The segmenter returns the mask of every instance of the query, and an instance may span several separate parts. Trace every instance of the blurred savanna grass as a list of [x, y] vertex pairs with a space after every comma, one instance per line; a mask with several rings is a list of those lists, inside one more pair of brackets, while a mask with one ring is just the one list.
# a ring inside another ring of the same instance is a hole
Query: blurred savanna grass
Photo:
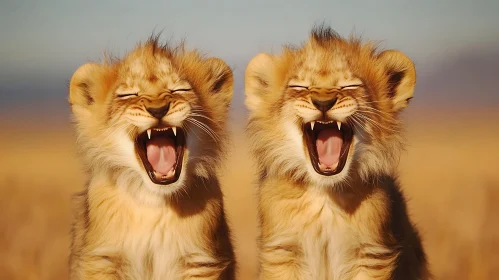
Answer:
[[[484, 114], [479, 122], [445, 114], [413, 114], [407, 121], [407, 151], [403, 154], [400, 164], [400, 177], [408, 202], [409, 211], [422, 234], [432, 270], [438, 279], [492, 279], [499, 274], [499, 189], [499, 173], [497, 157], [499, 153], [499, 122], [496, 113]], [[0, 125], [0, 166], [0, 279], [48, 279], [52, 280], [67, 279], [67, 260], [69, 252], [70, 206], [70, 195], [84, 187], [85, 179], [76, 152], [74, 132], [69, 123], [18, 123], [11, 121]], [[233, 229], [240, 270], [240, 279], [256, 279], [256, 243], [257, 227], [255, 197], [256, 180], [254, 166], [249, 156], [242, 123], [233, 121], [231, 150], [224, 169], [222, 180], [230, 223]]]

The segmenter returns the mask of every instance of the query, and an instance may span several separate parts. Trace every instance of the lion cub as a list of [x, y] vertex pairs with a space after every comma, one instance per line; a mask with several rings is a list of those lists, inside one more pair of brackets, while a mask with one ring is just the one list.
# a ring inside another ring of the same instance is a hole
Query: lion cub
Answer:
[[89, 180], [85, 191], [75, 197], [70, 264], [70, 279], [234, 279], [235, 260], [224, 212], [222, 195], [216, 172], [226, 138], [225, 125], [233, 87], [233, 72], [222, 60], [215, 58], [204, 58], [195, 51], [187, 51], [181, 46], [174, 48], [158, 44], [158, 37], [154, 37], [140, 44], [122, 59], [109, 60], [101, 64], [91, 63], [81, 66], [74, 74], [70, 82], [69, 101], [74, 116], [79, 148], [89, 175]]
[[328, 27], [322, 26], [313, 29], [309, 42], [300, 47], [284, 49], [281, 55], [259, 54], [247, 65], [245, 77], [246, 105], [251, 111], [247, 129], [259, 167], [260, 179], [258, 194], [260, 222], [260, 279], [426, 279], [430, 277], [423, 248], [417, 231], [409, 220], [403, 196], [399, 188], [395, 168], [402, 147], [400, 132], [402, 125], [398, 115], [407, 105], [413, 94], [416, 76], [414, 65], [404, 54], [393, 50], [379, 52], [370, 44], [364, 44], [355, 38], [343, 39]]

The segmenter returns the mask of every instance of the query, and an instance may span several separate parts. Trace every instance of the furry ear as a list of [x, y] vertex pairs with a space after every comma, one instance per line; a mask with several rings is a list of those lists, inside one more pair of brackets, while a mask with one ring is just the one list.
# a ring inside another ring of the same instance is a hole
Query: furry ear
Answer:
[[268, 54], [264, 53], [260, 53], [253, 58], [249, 63], [246, 69], [245, 74], [245, 106], [252, 111], [257, 110], [260, 105], [265, 94], [269, 87], [271, 75], [274, 67], [274, 61], [272, 56]]
[[416, 81], [416, 72], [414, 64], [407, 56], [400, 52], [395, 50], [388, 50], [381, 53], [378, 57], [378, 59], [384, 69], [384, 73], [388, 76], [388, 87], [387, 92], [393, 103], [393, 107], [395, 111], [400, 111], [406, 107], [411, 99], [412, 99]]
[[225, 106], [229, 106], [231, 102], [233, 93], [233, 85], [234, 81], [233, 77], [233, 73], [231, 69], [222, 59], [216, 58], [209, 58], [205, 61], [209, 67], [210, 71], [210, 75], [209, 84], [210, 82], [209, 92], [222, 102]]
[[95, 63], [88, 63], [79, 67], [72, 76], [69, 87], [69, 102], [72, 107], [76, 106], [83, 108], [88, 108], [95, 103], [101, 103], [105, 97], [105, 92], [109, 85], [110, 79], [110, 71], [108, 67]]

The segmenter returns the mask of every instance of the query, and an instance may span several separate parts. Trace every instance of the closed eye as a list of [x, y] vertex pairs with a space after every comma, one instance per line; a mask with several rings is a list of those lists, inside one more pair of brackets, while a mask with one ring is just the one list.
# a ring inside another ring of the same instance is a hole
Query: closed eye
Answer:
[[308, 90], [308, 87], [304, 86], [296, 85], [288, 85], [289, 88], [292, 88], [298, 90]]
[[349, 85], [343, 86], [339, 89], [343, 90], [347, 90], [356, 89], [363, 86], [362, 84], [355, 84], [353, 85]]
[[118, 99], [119, 98], [123, 98], [134, 97], [138, 96], [138, 93], [121, 93], [117, 94]]
[[179, 93], [192, 91], [192, 88], [178, 88], [180, 89], [175, 89], [170, 92], [174, 93]]

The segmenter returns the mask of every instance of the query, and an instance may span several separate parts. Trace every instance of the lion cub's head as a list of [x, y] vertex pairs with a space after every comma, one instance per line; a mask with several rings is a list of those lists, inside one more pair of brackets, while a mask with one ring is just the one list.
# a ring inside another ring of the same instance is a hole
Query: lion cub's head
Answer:
[[191, 176], [209, 177], [215, 173], [214, 169], [219, 159], [225, 133], [225, 121], [232, 95], [233, 81], [232, 71], [222, 60], [215, 58], [206, 59], [194, 51], [186, 51], [182, 46], [175, 48], [159, 45], [157, 36], [138, 46], [122, 59], [111, 60], [101, 64], [89, 63], [82, 66], [73, 74], [70, 84], [69, 100], [76, 122], [80, 148], [92, 173], [111, 174], [118, 184], [132, 188], [136, 191], [164, 195], [171, 194], [181, 189]]
[[379, 53], [371, 44], [363, 44], [357, 39], [343, 39], [328, 27], [320, 27], [313, 30], [309, 41], [300, 48], [286, 47], [281, 55], [259, 54], [251, 60], [246, 70], [245, 82], [246, 104], [251, 113], [248, 129], [253, 142], [253, 149], [264, 172], [275, 175], [286, 176], [305, 183], [313, 183], [323, 186], [331, 186], [357, 173], [364, 179], [375, 173], [391, 172], [401, 148], [399, 112], [406, 107], [413, 94], [416, 78], [414, 65], [408, 57], [398, 51], [390, 50]]

